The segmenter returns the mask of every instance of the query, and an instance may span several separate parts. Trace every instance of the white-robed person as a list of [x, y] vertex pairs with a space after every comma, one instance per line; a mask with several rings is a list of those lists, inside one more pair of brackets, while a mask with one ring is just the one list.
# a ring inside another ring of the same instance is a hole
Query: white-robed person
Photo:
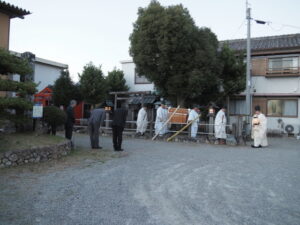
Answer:
[[191, 111], [189, 112], [188, 121], [189, 123], [189, 121], [193, 121], [191, 125], [191, 138], [196, 138], [197, 132], [198, 132], [199, 116], [199, 107], [195, 105]]
[[215, 121], [214, 128], [215, 132], [215, 136], [218, 140], [219, 144], [225, 144], [226, 138], [227, 138], [226, 131], [226, 127], [227, 121], [225, 111], [226, 113], [226, 107], [223, 106], [219, 111], [216, 116]]
[[156, 113], [155, 128], [155, 134], [159, 134], [160, 137], [166, 133], [166, 128], [163, 128], [163, 126], [165, 123], [167, 119], [167, 115], [164, 102], [162, 102], [160, 106], [158, 108]]
[[251, 146], [254, 148], [259, 148], [268, 146], [267, 135], [267, 120], [265, 116], [260, 110], [260, 106], [255, 106], [255, 113], [252, 119], [252, 130], [251, 134], [253, 141], [254, 139], [254, 144]]
[[138, 135], [142, 135], [143, 136], [147, 128], [148, 122], [147, 109], [146, 105], [143, 105], [141, 109], [139, 110], [137, 120], [137, 128], [136, 132]]

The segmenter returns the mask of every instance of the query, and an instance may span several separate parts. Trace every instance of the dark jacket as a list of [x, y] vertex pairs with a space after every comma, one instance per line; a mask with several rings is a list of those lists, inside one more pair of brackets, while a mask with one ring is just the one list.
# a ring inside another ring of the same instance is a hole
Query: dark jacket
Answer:
[[116, 109], [113, 113], [112, 126], [120, 126], [124, 128], [125, 126], [127, 114], [128, 113], [126, 109], [122, 108], [118, 108], [120, 109]]
[[66, 110], [67, 117], [66, 122], [66, 126], [73, 126], [74, 122], [75, 124], [75, 119], [73, 107], [69, 106], [68, 106]]
[[99, 126], [102, 124], [105, 118], [105, 110], [103, 109], [94, 109], [91, 113], [91, 115], [89, 119], [89, 125], [93, 124]]

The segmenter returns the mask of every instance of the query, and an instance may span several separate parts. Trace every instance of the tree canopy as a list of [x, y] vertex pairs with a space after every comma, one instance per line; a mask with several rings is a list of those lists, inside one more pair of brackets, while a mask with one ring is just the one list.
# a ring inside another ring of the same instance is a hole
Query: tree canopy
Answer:
[[102, 71], [101, 66], [97, 67], [92, 63], [91, 62], [84, 66], [82, 74], [79, 75], [80, 81], [79, 80], [80, 86], [80, 90], [82, 94], [83, 100], [86, 102], [94, 105], [102, 102], [105, 100], [107, 91], [107, 84]]
[[126, 84], [126, 80], [125, 80], [123, 71], [120, 70], [115, 68], [115, 69], [109, 72], [108, 73], [107, 77], [105, 78], [107, 83], [108, 91], [108, 92], [115, 91], [128, 91], [129, 89], [129, 88]]
[[65, 107], [69, 105], [70, 101], [73, 99], [77, 100], [81, 100], [81, 97], [78, 85], [75, 85], [73, 81], [72, 81], [68, 70], [63, 70], [61, 73], [60, 77], [56, 80], [53, 86], [53, 101], [56, 106], [61, 106], [61, 105], [65, 106]]
[[149, 80], [153, 82], [160, 93], [175, 103], [182, 105], [186, 105], [190, 102], [197, 100], [206, 96], [204, 101], [209, 101], [220, 89], [220, 84], [229, 85], [229, 83], [221, 82], [223, 65], [220, 61], [224, 58], [219, 56], [218, 48], [219, 44], [216, 35], [208, 28], [200, 28], [196, 26], [194, 21], [186, 8], [181, 5], [174, 5], [165, 7], [156, 1], [152, 1], [146, 8], [139, 8], [138, 13], [138, 17], [134, 25], [132, 34], [130, 36], [130, 54], [133, 58], [138, 73], [146, 76]]
[[27, 61], [14, 55], [13, 55], [6, 50], [0, 48], [0, 74], [4, 75], [0, 79], [0, 91], [13, 92], [15, 93], [15, 97], [10, 97], [12, 96], [7, 94], [3, 97], [0, 97], [0, 120], [8, 120], [13, 121], [18, 129], [22, 129], [21, 127], [23, 123], [30, 119], [24, 114], [26, 110], [31, 110], [33, 105], [31, 101], [29, 100], [29, 96], [34, 94], [36, 91], [36, 84], [32, 82], [28, 81], [24, 82], [20, 82], [14, 81], [9, 79], [8, 75], [16, 74], [20, 75], [20, 80], [27, 75], [32, 74], [33, 70], [32, 69]]

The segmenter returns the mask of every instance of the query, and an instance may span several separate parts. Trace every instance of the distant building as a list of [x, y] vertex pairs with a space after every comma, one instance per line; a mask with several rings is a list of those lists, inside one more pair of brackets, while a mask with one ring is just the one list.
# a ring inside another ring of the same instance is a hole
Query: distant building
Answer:
[[[300, 132], [300, 73], [300, 34], [293, 34], [289, 35], [285, 35], [264, 37], [251, 39], [251, 57], [252, 61], [251, 76], [252, 111], [257, 104], [261, 107], [262, 111], [268, 118], [268, 130], [283, 130], [284, 132], [291, 131], [294, 133]], [[241, 115], [245, 114], [245, 94], [241, 93], [233, 98], [230, 102], [229, 110], [231, 115]], [[246, 50], [246, 39], [222, 41], [221, 44], [227, 43], [231, 49], [238, 51], [242, 51]]]
[[[252, 62], [251, 79], [252, 106], [260, 105], [263, 113], [268, 117], [268, 130], [281, 130], [285, 132], [289, 129], [292, 133], [296, 133], [300, 132], [300, 46], [300, 34], [292, 34], [290, 35], [285, 35], [255, 38], [251, 38], [251, 58]], [[126, 81], [131, 91], [154, 91], [154, 85], [148, 81], [144, 76], [139, 77], [135, 70], [135, 66], [132, 60], [127, 60], [121, 62]], [[233, 116], [239, 115], [241, 116], [245, 115], [246, 106], [245, 103], [245, 93], [241, 93], [230, 100], [229, 112], [232, 117], [231, 122], [234, 122]], [[232, 50], [239, 51], [246, 51], [246, 39], [221, 41], [220, 46], [227, 43]]]
[[19, 18], [24, 19], [24, 16], [30, 14], [30, 12], [28, 11], [0, 0], [0, 47], [5, 49], [8, 50], [9, 48], [10, 25], [10, 20], [14, 18]]
[[121, 61], [122, 67], [122, 69], [124, 73], [124, 77], [129, 88], [129, 91], [133, 92], [142, 91], [154, 91], [154, 84], [147, 80], [147, 79], [145, 76], [141, 75], [138, 74], [135, 69], [135, 65], [132, 60], [123, 60], [125, 61]]
[[[62, 70], [67, 69], [68, 69], [68, 65], [66, 64], [61, 63], [41, 58], [37, 57], [31, 53], [23, 53], [23, 54], [11, 51], [11, 53], [16, 55], [20, 57], [25, 54], [30, 55], [30, 59], [33, 69], [32, 81], [39, 85], [37, 86], [38, 92], [42, 90], [46, 87], [50, 85], [53, 85], [55, 81], [60, 75]], [[19, 75], [13, 75], [12, 79], [18, 81], [20, 80]]]

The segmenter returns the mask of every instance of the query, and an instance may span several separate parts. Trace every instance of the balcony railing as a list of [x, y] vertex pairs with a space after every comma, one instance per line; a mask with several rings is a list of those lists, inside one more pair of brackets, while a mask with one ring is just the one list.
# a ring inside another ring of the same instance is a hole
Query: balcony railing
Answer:
[[267, 75], [300, 75], [300, 67], [285, 67], [283, 68], [267, 68]]

